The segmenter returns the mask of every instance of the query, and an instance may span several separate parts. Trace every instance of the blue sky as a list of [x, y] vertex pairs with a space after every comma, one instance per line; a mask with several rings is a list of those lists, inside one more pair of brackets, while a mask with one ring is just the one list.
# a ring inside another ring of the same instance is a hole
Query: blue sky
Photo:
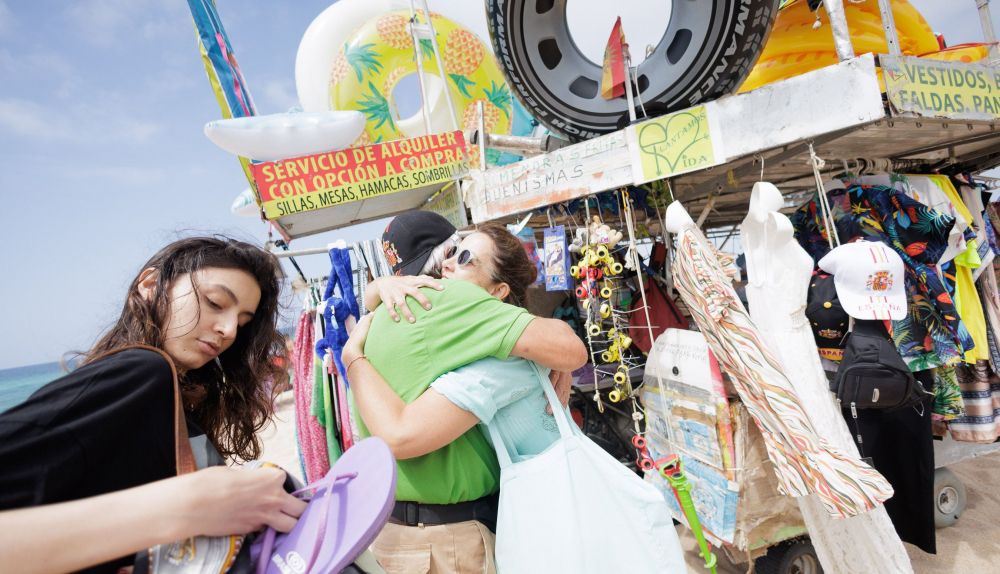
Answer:
[[[229, 205], [246, 184], [235, 158], [213, 146], [202, 134], [202, 125], [220, 116], [202, 67], [187, 3], [182, 0], [0, 0], [0, 183], [6, 244], [0, 259], [5, 279], [0, 284], [1, 368], [55, 360], [65, 351], [86, 349], [118, 313], [125, 288], [142, 263], [161, 246], [182, 234], [221, 232], [261, 243], [268, 227], [257, 219], [230, 215]], [[217, 0], [218, 8], [260, 113], [282, 112], [295, 105], [294, 60], [301, 34], [330, 1]], [[982, 40], [973, 0], [915, 0], [935, 29], [946, 34], [951, 43]], [[429, 5], [487, 37], [481, 5], [473, 0], [430, 0]], [[379, 236], [383, 223], [374, 223], [299, 240], [293, 247], [321, 246], [337, 238], [352, 240]], [[569, 3], [572, 20], [613, 21], [613, 3], [597, 2], [583, 10], [581, 0]], [[622, 16], [634, 43], [644, 44], [641, 6]], [[317, 255], [300, 260], [310, 275], [326, 274], [326, 258]], [[588, 35], [603, 42], [607, 31]]]

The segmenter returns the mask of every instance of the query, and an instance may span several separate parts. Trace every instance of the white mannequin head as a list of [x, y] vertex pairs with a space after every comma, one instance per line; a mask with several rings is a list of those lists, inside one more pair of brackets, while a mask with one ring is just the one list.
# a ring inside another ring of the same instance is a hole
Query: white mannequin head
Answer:
[[768, 214], [779, 211], [784, 205], [784, 199], [779, 189], [771, 183], [765, 182], [756, 182], [752, 189], [749, 207], [749, 215], [759, 221], [763, 221]]
[[682, 204], [678, 201], [675, 201], [667, 207], [664, 220], [665, 227], [669, 233], [679, 233], [685, 226], [695, 226], [694, 222]]

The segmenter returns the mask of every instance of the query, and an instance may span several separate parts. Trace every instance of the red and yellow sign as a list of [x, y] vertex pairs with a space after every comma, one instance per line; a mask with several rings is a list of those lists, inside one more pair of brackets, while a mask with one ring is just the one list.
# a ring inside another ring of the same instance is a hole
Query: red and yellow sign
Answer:
[[250, 165], [266, 218], [274, 219], [302, 212], [326, 208], [388, 194], [422, 188], [450, 181], [467, 173], [466, 147], [462, 131], [455, 131], [294, 158]]

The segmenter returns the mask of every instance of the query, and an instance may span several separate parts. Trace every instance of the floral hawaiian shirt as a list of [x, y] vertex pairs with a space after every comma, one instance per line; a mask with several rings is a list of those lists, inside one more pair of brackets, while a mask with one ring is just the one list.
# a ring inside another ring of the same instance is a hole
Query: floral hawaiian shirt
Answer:
[[[828, 190], [829, 203], [841, 244], [860, 238], [881, 241], [897, 252], [905, 264], [905, 284], [909, 305], [909, 313], [905, 319], [891, 322], [890, 330], [897, 348], [911, 370], [917, 371], [960, 362], [964, 351], [971, 349], [974, 344], [956, 309], [951, 296], [934, 267], [947, 247], [949, 234], [954, 224], [954, 218], [932, 209], [894, 189], [878, 185], [855, 185], [849, 188], [839, 187]], [[791, 219], [796, 229], [796, 238], [816, 262], [830, 250], [817, 202], [815, 198], [795, 212]]]

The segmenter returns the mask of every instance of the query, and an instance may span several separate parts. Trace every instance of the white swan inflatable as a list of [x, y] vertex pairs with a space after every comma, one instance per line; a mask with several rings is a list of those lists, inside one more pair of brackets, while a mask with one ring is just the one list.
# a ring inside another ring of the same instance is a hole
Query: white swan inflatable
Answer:
[[205, 135], [220, 148], [236, 155], [259, 161], [271, 161], [342, 149], [348, 146], [360, 136], [365, 127], [365, 116], [359, 111], [324, 111], [316, 112], [285, 113], [218, 120], [207, 123], [204, 128]]

